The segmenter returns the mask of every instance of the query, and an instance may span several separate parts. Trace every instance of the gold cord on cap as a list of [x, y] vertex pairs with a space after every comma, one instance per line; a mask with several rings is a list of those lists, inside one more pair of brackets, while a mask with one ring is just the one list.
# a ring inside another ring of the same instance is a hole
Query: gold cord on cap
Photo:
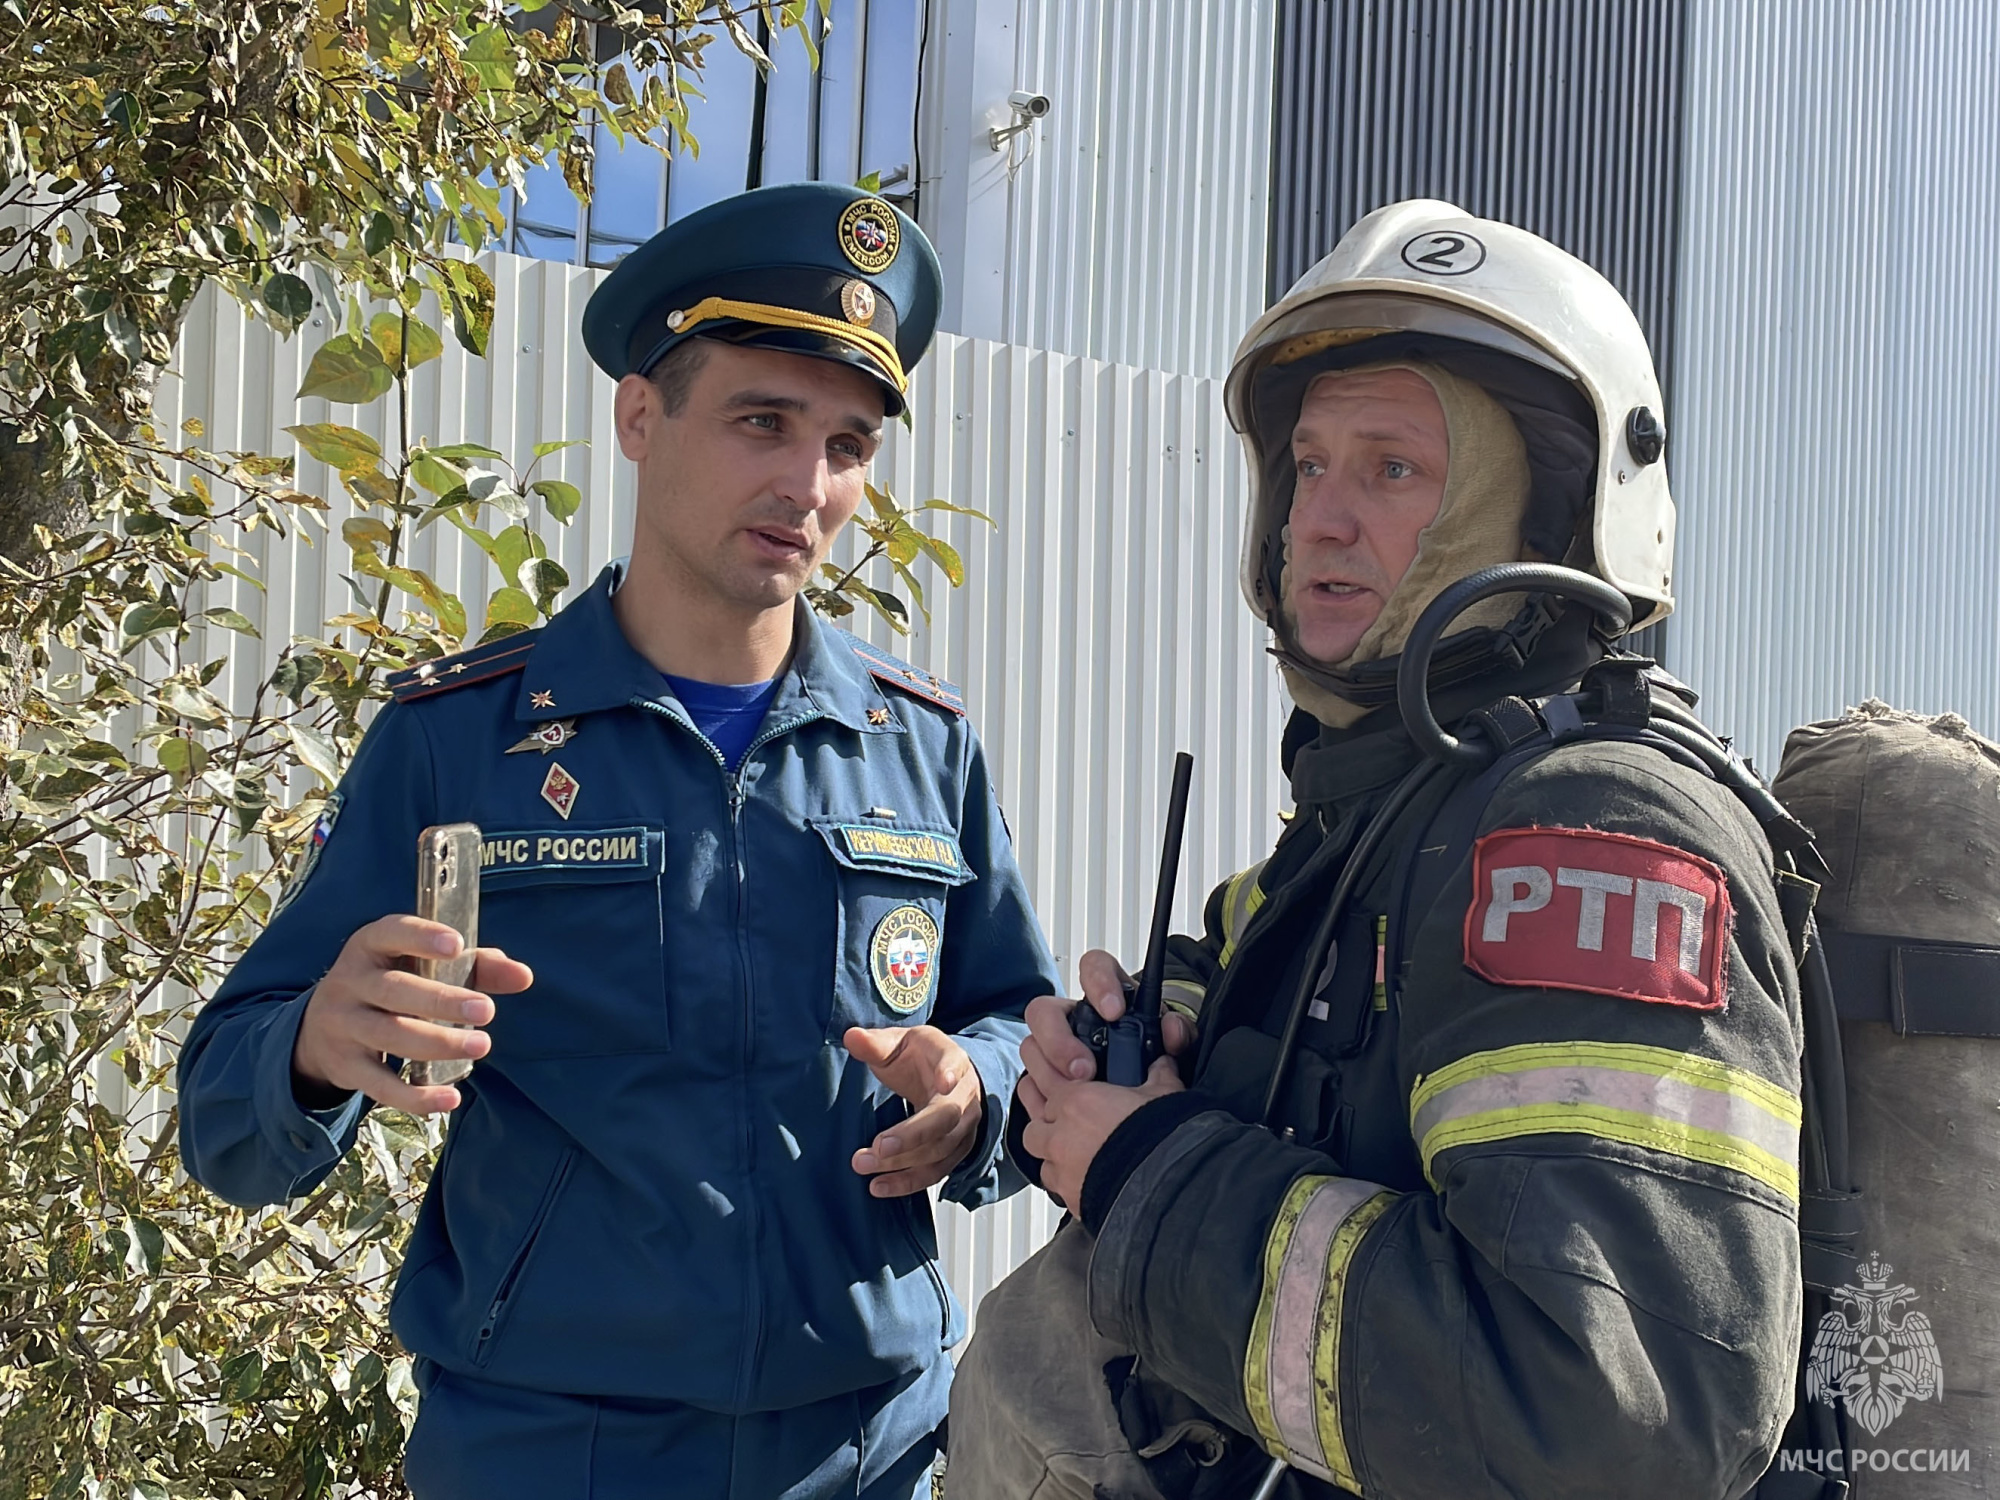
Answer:
[[890, 379], [899, 394], [907, 391], [907, 379], [894, 344], [881, 334], [842, 321], [794, 309], [709, 296], [688, 308], [671, 312], [666, 321], [669, 329], [677, 332], [695, 324], [713, 320], [728, 319], [811, 332], [842, 342], [869, 355]]

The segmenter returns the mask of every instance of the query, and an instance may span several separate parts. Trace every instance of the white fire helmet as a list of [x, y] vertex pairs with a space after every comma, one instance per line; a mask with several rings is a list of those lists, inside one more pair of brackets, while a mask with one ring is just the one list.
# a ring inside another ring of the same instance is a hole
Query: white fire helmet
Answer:
[[1283, 531], [1292, 501], [1291, 436], [1305, 384], [1322, 370], [1386, 358], [1431, 359], [1478, 382], [1513, 413], [1527, 443], [1535, 490], [1525, 541], [1539, 554], [1594, 573], [1635, 601], [1635, 630], [1671, 612], [1675, 515], [1663, 459], [1662, 398], [1644, 335], [1627, 302], [1599, 272], [1535, 234], [1432, 200], [1411, 200], [1383, 207], [1362, 219], [1251, 328], [1238, 347], [1225, 391], [1229, 417], [1246, 444], [1256, 485], [1243, 539], [1242, 586], [1253, 611], [1277, 626]]

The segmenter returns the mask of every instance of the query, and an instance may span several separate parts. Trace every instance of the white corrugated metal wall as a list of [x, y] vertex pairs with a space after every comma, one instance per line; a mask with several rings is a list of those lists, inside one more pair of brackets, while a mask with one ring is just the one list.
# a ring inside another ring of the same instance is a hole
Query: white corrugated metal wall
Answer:
[[[936, 242], [946, 268], [945, 328], [962, 334], [1180, 373], [1221, 377], [1240, 334], [1263, 308], [1270, 202], [1269, 163], [1276, 0], [1159, 0], [1140, 6], [1113, 0], [934, 0], [919, 122], [923, 142], [918, 217]], [[1009, 123], [1011, 91], [1046, 94], [1051, 110], [996, 152], [990, 132]]]
[[1011, 343], [1083, 353], [1148, 368], [1222, 376], [1241, 334], [1263, 309], [1269, 232], [1271, 109], [1276, 0], [1159, 0], [1144, 7], [1114, 0], [1020, 0], [1015, 36], [1016, 79], [1050, 94], [1055, 106], [1031, 145], [1018, 145], [1010, 213], [1004, 337]]
[[2000, 11], [1987, 0], [1877, 0], [1835, 5], [1773, 0], [1698, 0], [1689, 15], [1682, 253], [1669, 459], [1681, 512], [1680, 608], [1669, 626], [1669, 665], [1704, 692], [1703, 715], [1773, 771], [1786, 729], [1873, 695], [1919, 711], [1959, 710], [1987, 735], [2000, 734], [2000, 487], [1993, 401], [2000, 392], [2000, 283], [1993, 271], [2000, 199]]
[[[1134, 956], [1142, 949], [1169, 760], [1176, 747], [1194, 750], [1198, 763], [1180, 901], [1181, 927], [1192, 927], [1208, 886], [1268, 851], [1282, 794], [1275, 753], [1284, 710], [1278, 680], [1234, 584], [1243, 466], [1214, 382], [944, 335], [914, 380], [911, 431], [893, 424], [875, 475], [905, 501], [939, 497], [989, 512], [998, 529], [938, 513], [968, 566], [964, 589], [931, 588], [935, 623], [904, 642], [875, 626], [873, 638], [962, 685], [991, 755], [1029, 886], [1067, 974], [1084, 947], [1100, 944]], [[631, 528], [632, 475], [611, 434], [610, 383], [590, 365], [575, 334], [583, 303], [600, 274], [557, 263], [490, 255], [499, 308], [487, 362], [450, 350], [417, 374], [412, 431], [437, 441], [483, 441], [520, 460], [536, 440], [587, 437], [542, 472], [579, 483], [588, 500], [567, 531], [541, 518], [537, 526], [579, 587], [624, 547]], [[286, 424], [339, 419], [396, 441], [391, 402], [356, 410], [291, 399], [313, 349], [331, 330], [313, 325], [289, 344], [211, 295], [191, 321], [158, 411], [163, 431], [198, 416], [213, 447], [291, 452]], [[301, 483], [334, 502], [317, 549], [252, 534], [269, 593], [227, 581], [204, 604], [236, 607], [261, 627], [263, 651], [244, 642], [214, 690], [246, 707], [281, 644], [349, 607], [339, 529], [350, 503], [321, 465], [301, 459]], [[947, 1207], [940, 1223], [949, 1279], [969, 1307], [1054, 1228], [1048, 1200], [1026, 1193], [975, 1216]], [[418, 540], [409, 561], [465, 596], [471, 619], [482, 618], [487, 560], [455, 530], [435, 525]]]

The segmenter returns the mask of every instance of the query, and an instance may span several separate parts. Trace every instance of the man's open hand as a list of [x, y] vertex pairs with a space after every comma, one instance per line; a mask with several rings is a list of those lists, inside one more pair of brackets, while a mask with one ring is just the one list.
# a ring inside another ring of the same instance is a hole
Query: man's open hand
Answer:
[[984, 1120], [984, 1089], [973, 1062], [955, 1038], [932, 1026], [906, 1028], [849, 1028], [842, 1037], [844, 1047], [880, 1081], [910, 1103], [913, 1113], [853, 1154], [854, 1171], [873, 1178], [869, 1191], [878, 1198], [916, 1193], [945, 1179], [974, 1146]]
[[492, 995], [518, 993], [532, 985], [532, 971], [495, 948], [479, 948], [469, 989], [422, 978], [400, 965], [403, 959], [452, 957], [461, 950], [460, 936], [446, 925], [400, 914], [382, 918], [355, 931], [312, 994], [299, 1027], [292, 1057], [295, 1089], [306, 1103], [314, 1092], [336, 1097], [358, 1091], [381, 1104], [422, 1115], [451, 1111], [462, 1101], [458, 1089], [449, 1085], [413, 1086], [386, 1065], [385, 1055], [430, 1061], [483, 1057], [491, 1045], [486, 1033], [438, 1023], [483, 1027], [494, 1018]]
[[[1162, 1017], [1162, 1039], [1167, 1055], [1155, 1060], [1143, 1086], [1123, 1087], [1095, 1082], [1095, 1057], [1070, 1028], [1069, 1013], [1077, 1002], [1057, 997], [1039, 997], [1025, 1011], [1031, 1034], [1020, 1046], [1026, 1069], [1017, 1092], [1030, 1120], [1021, 1140], [1026, 1150], [1042, 1162], [1041, 1182], [1080, 1218], [1083, 1183], [1093, 1159], [1117, 1126], [1151, 1099], [1184, 1090], [1174, 1058], [1194, 1045], [1194, 1031], [1182, 1016], [1168, 1011]], [[1112, 955], [1093, 949], [1080, 960], [1079, 976], [1086, 1000], [1108, 1022], [1124, 1014], [1126, 975]]]

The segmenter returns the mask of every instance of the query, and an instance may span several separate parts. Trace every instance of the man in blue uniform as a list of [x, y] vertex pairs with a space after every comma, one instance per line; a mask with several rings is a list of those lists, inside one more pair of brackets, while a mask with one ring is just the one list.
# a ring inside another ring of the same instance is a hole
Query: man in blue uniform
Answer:
[[[270, 924], [196, 1021], [181, 1058], [184, 1156], [194, 1176], [231, 1201], [259, 1205], [309, 1193], [351, 1145], [369, 1101], [418, 1113], [456, 1111], [391, 1307], [395, 1333], [416, 1354], [423, 1399], [405, 1470], [420, 1497], [909, 1496], [926, 1486], [961, 1319], [937, 1270], [926, 1186], [973, 1207], [1018, 1185], [999, 1148], [1029, 997], [1052, 989], [1053, 967], [1021, 881], [981, 749], [952, 687], [818, 621], [799, 595], [862, 498], [865, 469], [935, 326], [940, 273], [920, 229], [883, 200], [817, 183], [755, 191], [683, 219], [624, 261], [592, 298], [583, 323], [589, 352], [615, 380], [618, 442], [639, 469], [633, 551], [547, 626], [400, 673]], [[480, 826], [483, 947], [468, 989], [417, 978], [408, 960], [456, 952], [456, 934], [411, 916], [419, 830], [459, 820]], [[397, 1059], [478, 1060], [461, 1087], [404, 1082]]]

